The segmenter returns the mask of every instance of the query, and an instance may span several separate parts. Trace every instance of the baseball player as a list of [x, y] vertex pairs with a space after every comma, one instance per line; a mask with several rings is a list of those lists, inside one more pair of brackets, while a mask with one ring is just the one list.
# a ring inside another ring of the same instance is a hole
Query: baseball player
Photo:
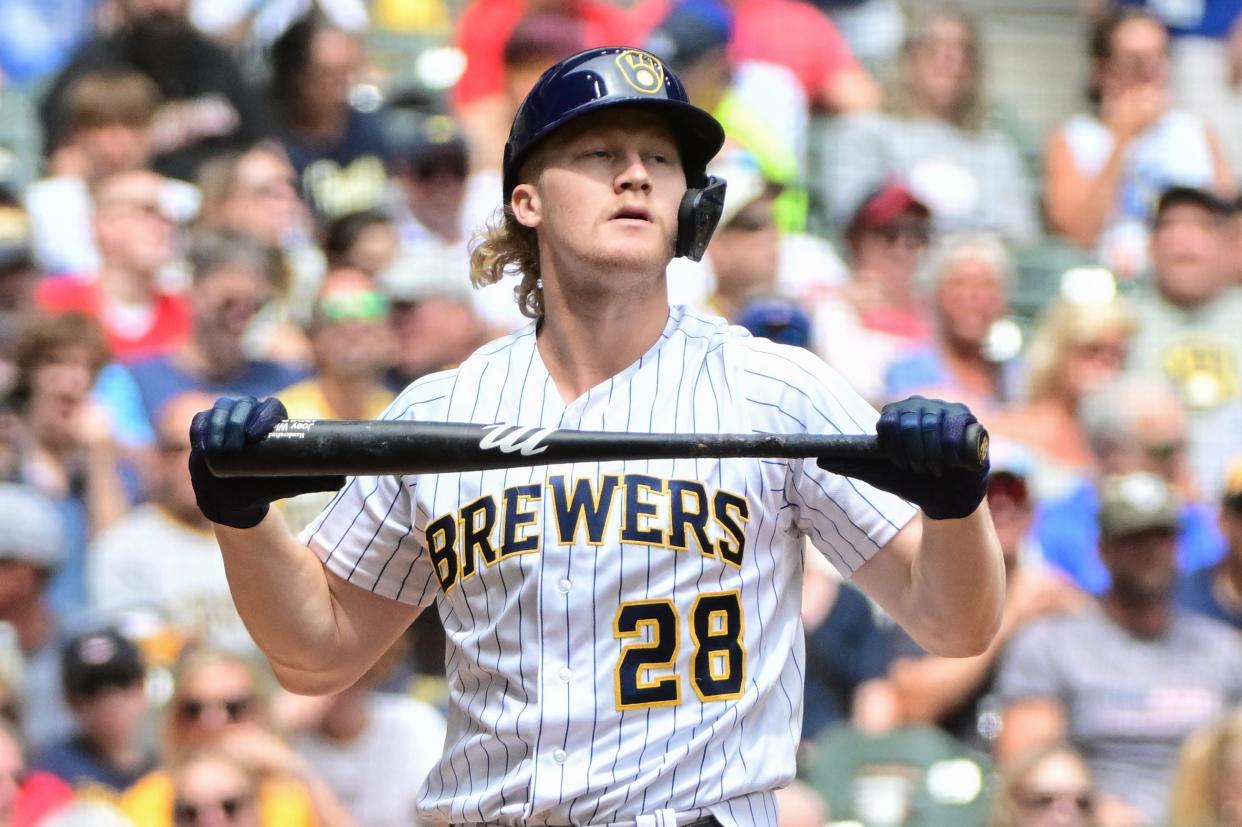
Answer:
[[[568, 58], [541, 76], [515, 117], [505, 154], [503, 220], [482, 238], [471, 263], [476, 284], [519, 270], [518, 302], [534, 323], [482, 348], [457, 368], [418, 379], [384, 413], [386, 419], [518, 424], [538, 428], [663, 432], [877, 433], [892, 462], [705, 459], [594, 462], [430, 475], [308, 479], [215, 479], [205, 456], [241, 450], [285, 417], [278, 400], [223, 399], [194, 419], [191, 464], [200, 506], [215, 523], [238, 609], [284, 685], [303, 694], [337, 690], [354, 682], [427, 605], [436, 604], [448, 638], [449, 728], [442, 758], [423, 789], [419, 810], [426, 820], [465, 824], [604, 825], [777, 825], [773, 791], [792, 779], [802, 706], [803, 635], [798, 612], [804, 536], [929, 650], [946, 656], [984, 651], [999, 621], [1003, 586], [1002, 559], [983, 500], [986, 474], [952, 467], [974, 418], [964, 406], [917, 398], [886, 407], [881, 417], [816, 357], [667, 303], [665, 269], [674, 255], [702, 256], [720, 211], [724, 184], [704, 174], [724, 135], [712, 116], [688, 104], [682, 84], [655, 56], [633, 49], [603, 47]], [[339, 494], [295, 540], [267, 503], [303, 490], [340, 486]], [[535, 450], [531, 429], [496, 431], [498, 450]]]

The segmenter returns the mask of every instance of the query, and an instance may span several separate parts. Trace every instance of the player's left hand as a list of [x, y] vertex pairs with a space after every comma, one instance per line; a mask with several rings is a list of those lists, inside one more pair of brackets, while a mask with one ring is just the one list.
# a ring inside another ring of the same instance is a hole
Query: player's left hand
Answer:
[[862, 480], [876, 487], [897, 495], [917, 505], [932, 519], [952, 519], [967, 517], [976, 510], [985, 496], [989, 462], [978, 471], [960, 467], [959, 460], [970, 451], [966, 429], [978, 420], [964, 404], [915, 396], [884, 406], [876, 428], [880, 446], [889, 461], [820, 459], [817, 463], [826, 470]]

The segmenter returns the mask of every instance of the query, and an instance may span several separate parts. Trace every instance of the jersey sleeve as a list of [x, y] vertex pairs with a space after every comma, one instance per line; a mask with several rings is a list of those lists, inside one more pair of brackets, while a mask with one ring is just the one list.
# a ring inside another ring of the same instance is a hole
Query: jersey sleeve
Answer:
[[[384, 475], [371, 477], [349, 477], [340, 491], [300, 534], [299, 539], [315, 552], [328, 570], [353, 584], [389, 598], [419, 606], [430, 605], [436, 594], [437, 582], [433, 565], [425, 549], [422, 533], [416, 529], [414, 492], [420, 478], [413, 476]], [[379, 418], [383, 420], [407, 419], [413, 407], [408, 403], [408, 389]]]
[[[752, 430], [776, 433], [843, 434], [874, 434], [879, 415], [839, 374], [808, 350], [756, 341], [746, 367], [748, 399], [752, 412]], [[906, 501], [863, 482], [822, 470], [813, 459], [789, 460], [784, 494], [796, 525], [846, 578], [878, 551], [914, 516], [916, 509]]]

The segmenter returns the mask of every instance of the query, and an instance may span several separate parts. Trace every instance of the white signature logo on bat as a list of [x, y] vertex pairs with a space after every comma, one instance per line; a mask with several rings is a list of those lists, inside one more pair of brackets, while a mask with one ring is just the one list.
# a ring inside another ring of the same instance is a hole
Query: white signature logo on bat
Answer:
[[556, 432], [556, 428], [538, 428], [531, 426], [516, 426], [508, 424], [496, 424], [484, 426], [489, 432], [479, 441], [479, 447], [485, 449], [496, 448], [506, 453], [520, 452], [524, 456], [532, 456], [546, 451], [548, 446], [541, 444], [548, 436]]

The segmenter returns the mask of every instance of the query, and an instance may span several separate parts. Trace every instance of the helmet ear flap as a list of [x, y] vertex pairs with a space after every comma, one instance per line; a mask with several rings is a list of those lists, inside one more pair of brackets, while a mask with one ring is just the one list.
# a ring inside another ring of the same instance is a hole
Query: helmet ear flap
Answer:
[[726, 188], [726, 180], [715, 176], [707, 176], [702, 187], [688, 188], [679, 206], [677, 235], [675, 255], [701, 261], [722, 214]]

